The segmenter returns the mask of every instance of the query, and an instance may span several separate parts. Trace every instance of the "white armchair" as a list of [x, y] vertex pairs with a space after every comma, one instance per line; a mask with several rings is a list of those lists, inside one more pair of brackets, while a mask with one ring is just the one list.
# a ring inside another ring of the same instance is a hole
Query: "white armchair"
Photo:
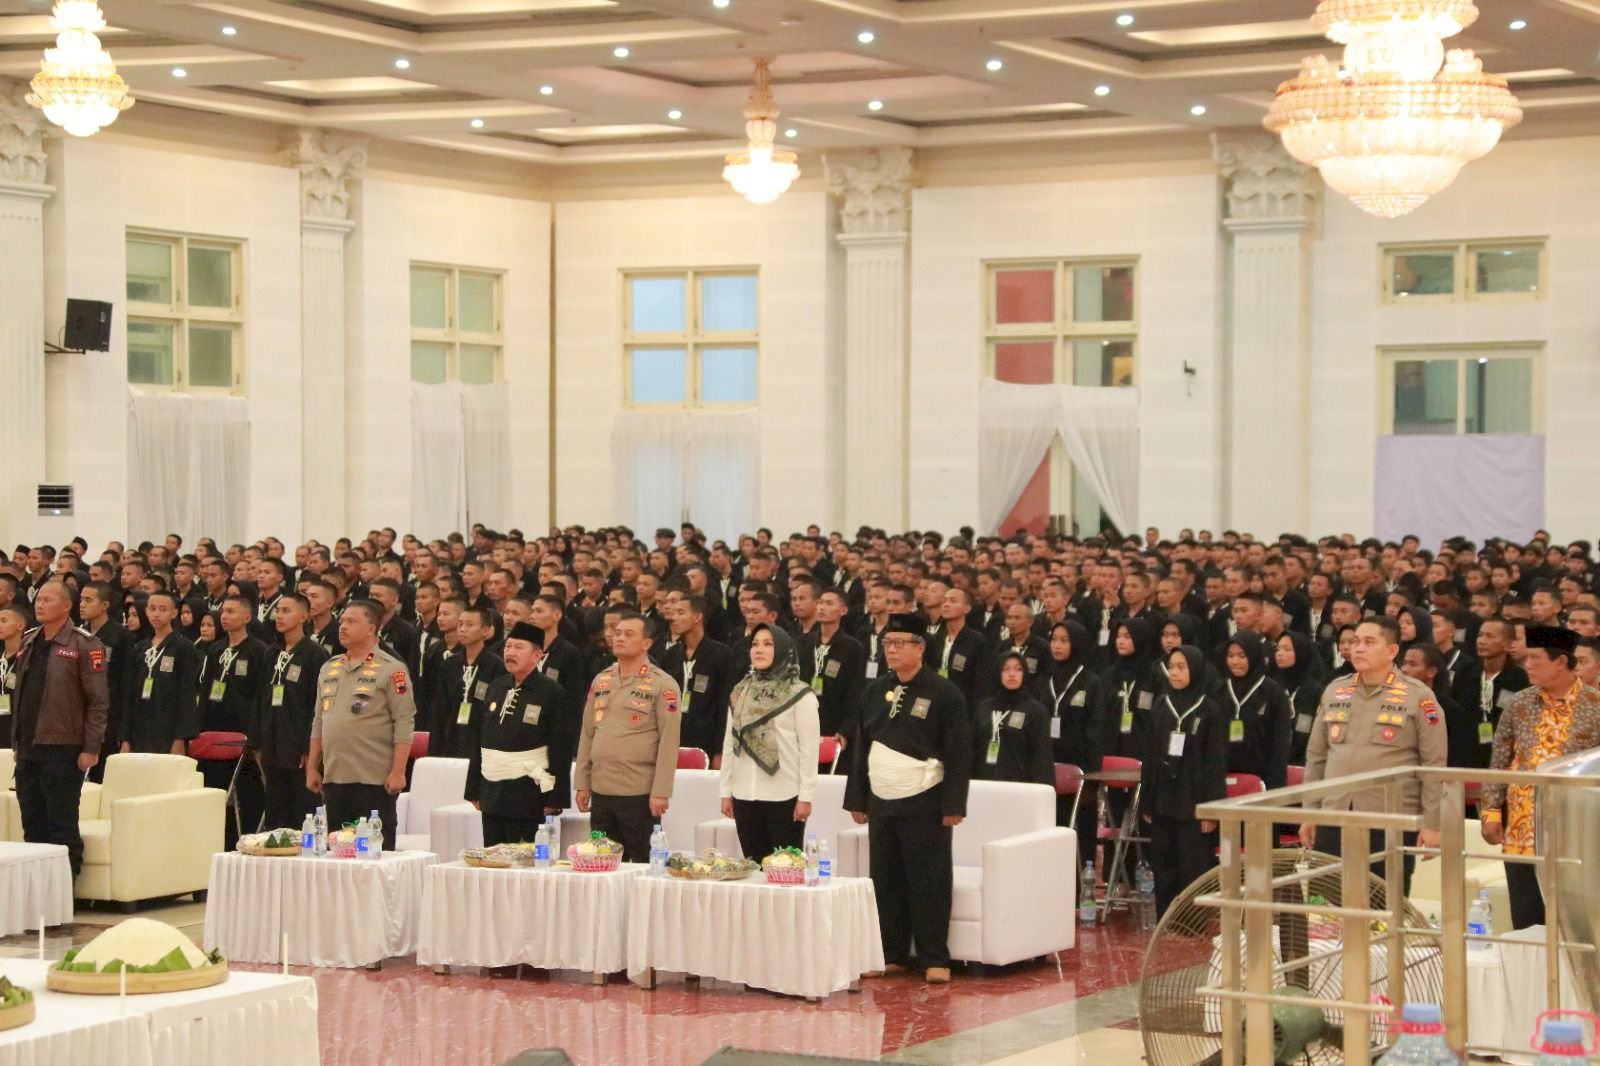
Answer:
[[[840, 849], [839, 834], [855, 825], [849, 813], [842, 809], [846, 779], [843, 775], [819, 775], [811, 813], [806, 825], [806, 834], [814, 833], [827, 843], [835, 874], [842, 877], [866, 875], [866, 869], [855, 869], [856, 860], [853, 848], [848, 856]], [[701, 823], [696, 827], [695, 842], [696, 852], [714, 847], [725, 855], [739, 857], [743, 856], [733, 819], [718, 817]], [[752, 856], [757, 862], [765, 856]]]
[[[397, 797], [396, 848], [402, 851], [415, 850], [426, 851], [433, 850], [432, 827], [434, 812], [440, 808], [463, 803], [469, 760], [460, 758], [424, 757], [415, 761], [409, 790]], [[457, 855], [440, 853], [446, 862], [453, 860]], [[478, 813], [467, 803], [466, 808], [475, 819]]]
[[204, 787], [194, 759], [166, 754], [117, 754], [109, 757], [94, 816], [79, 822], [84, 844], [83, 866], [75, 882], [76, 898], [114, 901], [129, 905], [144, 899], [205, 892], [212, 856], [224, 847], [225, 791]]
[[[1466, 861], [1463, 889], [1465, 906], [1469, 906], [1483, 888], [1490, 892], [1492, 933], [1503, 934], [1512, 932], [1509, 897], [1504, 862], [1491, 858], [1468, 857]], [[1441, 861], [1436, 857], [1419, 860], [1414, 870], [1408, 902], [1427, 918], [1436, 922], [1442, 919]], [[1467, 852], [1479, 855], [1496, 851], [1496, 846], [1487, 844], [1482, 837], [1480, 821], [1470, 819], [1465, 822]]]
[[[1076, 835], [1073, 829], [1055, 826], [1055, 790], [1044, 785], [974, 780], [970, 787], [966, 819], [953, 833], [953, 894], [948, 946], [954, 959], [1001, 966], [1075, 947]], [[870, 870], [867, 826], [854, 826], [839, 833], [841, 860], [847, 855], [858, 875], [866, 876]]]
[[[20, 808], [15, 791], [14, 778], [14, 752], [10, 749], [0, 749], [0, 842], [22, 842], [24, 838]], [[80, 802], [80, 821], [97, 817], [100, 806], [101, 785], [91, 782], [84, 782]]]

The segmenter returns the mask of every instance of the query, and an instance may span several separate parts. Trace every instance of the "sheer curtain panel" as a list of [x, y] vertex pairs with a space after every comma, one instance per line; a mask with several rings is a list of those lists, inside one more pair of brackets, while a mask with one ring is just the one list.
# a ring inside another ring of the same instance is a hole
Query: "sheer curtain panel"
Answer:
[[662, 527], [676, 528], [683, 519], [686, 499], [685, 481], [690, 415], [684, 411], [638, 411], [619, 411], [613, 422], [612, 447], [616, 515], [631, 522], [637, 533], [647, 541], [654, 529]]
[[1061, 434], [1073, 466], [1098, 496], [1100, 504], [1117, 529], [1126, 534], [1137, 533], [1139, 460], [1138, 391], [1132, 387], [1055, 386], [1062, 394]]
[[249, 495], [250, 439], [248, 401], [241, 397], [152, 393], [130, 390], [128, 428], [129, 533], [133, 540], [158, 540], [175, 531], [191, 543], [200, 536], [209, 536], [224, 544], [244, 541]]
[[[510, 458], [509, 393], [505, 383], [461, 386], [461, 421], [463, 429], [465, 469], [465, 504], [467, 524], [482, 523], [501, 532], [512, 525], [510, 489]], [[547, 452], [548, 444], [540, 432], [523, 444]]]
[[423, 539], [439, 538], [468, 528], [466, 513], [465, 436], [463, 429], [461, 385], [453, 383], [424, 385], [413, 383], [411, 387], [411, 429], [412, 475], [411, 532]]
[[1056, 387], [983, 380], [980, 389], [979, 457], [981, 473], [979, 490], [980, 528], [995, 530], [1017, 502], [1059, 432], [1061, 409]]
[[758, 413], [754, 410], [696, 412], [690, 416], [688, 492], [686, 501], [689, 518], [713, 540], [719, 538], [734, 542], [740, 533], [753, 531], [760, 525], [757, 513], [760, 496], [760, 430]]
[[676, 528], [684, 520], [693, 522], [713, 538], [734, 539], [739, 533], [753, 530], [758, 524], [760, 453], [759, 412], [752, 410], [722, 411], [661, 411], [635, 410], [620, 412], [613, 421], [612, 448], [616, 513], [629, 521], [643, 538], [658, 527]]

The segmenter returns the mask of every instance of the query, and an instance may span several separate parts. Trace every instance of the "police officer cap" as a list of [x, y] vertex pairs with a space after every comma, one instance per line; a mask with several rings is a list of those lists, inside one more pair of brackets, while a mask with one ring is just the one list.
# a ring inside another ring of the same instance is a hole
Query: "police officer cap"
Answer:
[[516, 622], [506, 635], [506, 640], [522, 640], [530, 643], [536, 647], [542, 649], [544, 645], [544, 632], [536, 626], [528, 622]]
[[925, 640], [926, 634], [925, 624], [919, 616], [909, 613], [896, 613], [890, 615], [888, 623], [885, 629], [885, 635], [899, 633], [913, 636], [921, 640]]
[[1531, 648], [1541, 648], [1569, 654], [1573, 653], [1577, 644], [1577, 635], [1574, 631], [1562, 627], [1539, 625], [1527, 625], [1526, 630], [1526, 647]]

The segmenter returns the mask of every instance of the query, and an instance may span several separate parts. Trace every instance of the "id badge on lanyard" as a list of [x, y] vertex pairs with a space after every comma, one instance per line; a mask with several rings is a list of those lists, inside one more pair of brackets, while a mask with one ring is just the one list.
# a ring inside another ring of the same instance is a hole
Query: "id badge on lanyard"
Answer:
[[1008, 712], [1002, 711], [991, 711], [992, 721], [991, 738], [987, 746], [986, 763], [991, 766], [997, 765], [1000, 752], [1000, 724]]
[[1133, 686], [1131, 683], [1121, 692], [1122, 708], [1120, 726], [1120, 732], [1125, 735], [1131, 734], [1133, 730], [1134, 716], [1131, 704]]
[[469, 725], [471, 713], [471, 694], [478, 668], [474, 665], [463, 669], [463, 700], [459, 703], [456, 723], [459, 727]]
[[282, 682], [282, 676], [290, 658], [290, 652], [280, 652], [276, 661], [271, 689], [271, 706], [278, 709], [284, 705], [285, 697], [285, 686]]

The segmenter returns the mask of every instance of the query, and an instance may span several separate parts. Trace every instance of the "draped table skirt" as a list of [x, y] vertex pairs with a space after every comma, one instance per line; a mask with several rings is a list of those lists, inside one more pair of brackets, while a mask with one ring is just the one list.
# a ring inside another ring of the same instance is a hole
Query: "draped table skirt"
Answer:
[[0, 843], [0, 935], [10, 935], [38, 928], [41, 914], [47, 927], [71, 922], [73, 915], [73, 884], [67, 848], [61, 845], [17, 843]]
[[425, 871], [438, 860], [432, 852], [386, 852], [378, 860], [261, 857], [222, 852], [212, 857], [203, 946], [218, 949], [232, 962], [278, 963], [283, 955], [283, 934], [287, 932], [289, 964], [328, 967], [373, 966], [387, 958], [412, 954], [417, 948]]
[[885, 964], [872, 881], [866, 878], [832, 878], [828, 887], [770, 886], [759, 873], [744, 881], [726, 882], [640, 877], [632, 882], [632, 903], [628, 931], [628, 972], [633, 981], [646, 984], [653, 969], [727, 981], [789, 995], [818, 999], [853, 985], [863, 974], [882, 970]]

